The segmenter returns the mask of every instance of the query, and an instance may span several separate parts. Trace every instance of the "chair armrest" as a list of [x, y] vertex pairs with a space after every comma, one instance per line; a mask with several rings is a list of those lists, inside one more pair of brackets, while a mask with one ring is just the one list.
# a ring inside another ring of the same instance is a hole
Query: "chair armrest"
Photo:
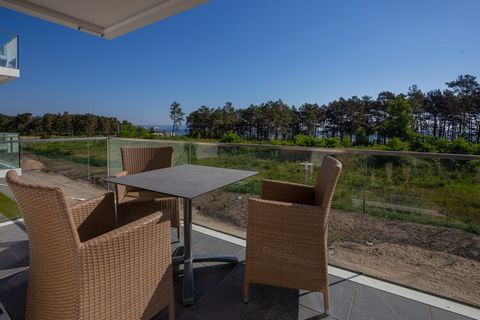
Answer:
[[110, 231], [115, 228], [115, 222], [116, 218], [115, 211], [115, 202], [113, 193], [107, 193], [103, 196], [81, 203], [70, 208], [71, 213], [80, 239], [80, 241], [85, 241]]
[[99, 305], [91, 301], [98, 300], [102, 301], [100, 308], [106, 309], [106, 314], [112, 315], [113, 319], [118, 318], [129, 318], [123, 312], [131, 312], [121, 306], [132, 299], [146, 300], [145, 306], [155, 296], [159, 299], [170, 299], [167, 293], [172, 292], [171, 238], [170, 223], [159, 211], [144, 218], [82, 243], [80, 247], [80, 263], [82, 290], [80, 296], [87, 306]]
[[289, 202], [309, 205], [313, 205], [315, 202], [315, 187], [301, 184], [278, 181], [270, 180], [262, 180], [261, 197], [262, 199], [269, 200], [285, 202]]
[[[119, 184], [115, 184], [116, 191], [117, 203], [121, 203], [126, 193], [126, 186], [124, 185]], [[120, 171], [115, 174], [115, 177], [123, 177], [127, 175], [127, 172], [125, 171]]]
[[117, 204], [117, 226], [121, 226], [149, 215], [159, 211], [161, 211], [164, 217], [170, 220], [172, 216], [176, 215], [177, 206], [177, 202], [176, 198], [168, 197], [170, 198], [165, 198], [146, 200], [134, 200], [121, 203]]
[[247, 242], [250, 235], [261, 234], [274, 238], [293, 239], [302, 239], [306, 241], [317, 241], [325, 237], [326, 226], [324, 222], [322, 208], [317, 206], [267, 200], [250, 198], [248, 202], [248, 211]]

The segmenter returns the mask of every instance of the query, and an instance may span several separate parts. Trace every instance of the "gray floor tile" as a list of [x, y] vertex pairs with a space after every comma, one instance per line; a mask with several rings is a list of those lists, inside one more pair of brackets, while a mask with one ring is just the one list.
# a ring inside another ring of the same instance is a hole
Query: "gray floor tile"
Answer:
[[432, 306], [428, 307], [430, 308], [431, 320], [471, 320], [470, 318], [460, 315], [444, 310]]
[[25, 270], [7, 278], [0, 280], [0, 300], [11, 316], [13, 320], [23, 320], [25, 317], [24, 312], [25, 314], [26, 294], [27, 290], [28, 270]]
[[193, 254], [196, 256], [227, 255], [231, 255], [235, 256], [242, 251], [243, 247], [212, 237], [207, 240], [201, 241], [197, 243], [193, 246]]
[[[183, 307], [182, 302], [182, 272], [176, 274], [174, 280], [176, 318], [183, 320], [189, 319], [196, 320], [221, 319], [233, 320], [238, 319], [332, 319], [340, 320], [355, 319], [395, 320], [400, 319], [425, 319], [440, 320], [448, 319], [457, 320], [466, 320], [467, 318], [442, 310], [424, 305], [407, 299], [358, 284], [348, 280], [329, 276], [331, 305], [329, 318], [323, 314], [323, 294], [252, 284], [250, 288], [250, 297], [248, 305], [243, 303], [243, 287], [244, 261], [236, 265], [195, 263], [194, 268], [196, 303], [190, 307]], [[0, 228], [0, 300], [12, 314], [14, 320], [23, 319], [28, 275], [28, 244], [26, 235], [22, 224], [15, 224]], [[194, 255], [236, 255], [240, 261], [244, 260], [245, 248], [193, 231]], [[167, 315], [164, 313], [155, 320], [167, 319]], [[6, 275], [12, 270], [21, 272], [14, 275]], [[5, 278], [1, 279], [3, 271]], [[174, 247], [182, 244], [173, 244]]]
[[29, 258], [29, 250], [28, 241], [23, 240], [21, 241], [16, 241], [0, 242], [0, 269], [16, 268], [20, 267], [24, 267], [28, 266]]
[[358, 285], [355, 291], [355, 294], [349, 319], [354, 320], [403, 320], [401, 317], [379, 293], [378, 290], [368, 287], [362, 285]]
[[[355, 290], [357, 284], [353, 282], [331, 276], [329, 276], [330, 302], [330, 313], [332, 317], [341, 320], [348, 319], [349, 312], [352, 304]], [[308, 292], [302, 291], [300, 297], [300, 304], [309, 308], [324, 313], [323, 294], [316, 292]]]
[[246, 250], [247, 249], [243, 248], [237, 253], [237, 257], [239, 261], [240, 262], [244, 262], [245, 260]]
[[188, 310], [186, 310], [179, 318], [176, 314], [176, 319], [181, 320], [208, 320], [203, 318]]
[[[245, 304], [242, 301], [242, 294], [240, 286], [233, 286], [222, 284], [220, 284], [198, 301], [196, 303], [190, 310], [197, 315], [205, 319], [209, 319], [213, 320], [218, 319], [240, 320], [241, 319], [262, 319], [256, 311], [258, 310], [252, 308], [253, 305]], [[249, 317], [245, 317], [248, 313]]]
[[427, 305], [419, 302], [396, 295], [378, 290], [377, 290], [379, 295], [385, 302], [389, 304], [392, 309], [403, 319], [408, 320], [418, 320], [429, 319], [429, 309]]
[[269, 313], [265, 316], [264, 320], [289, 320], [324, 319], [334, 319], [333, 317], [325, 315], [324, 313], [313, 310], [303, 306], [291, 299], [290, 301], [282, 303], [278, 303], [271, 307]]
[[0, 242], [20, 241], [28, 239], [25, 228], [24, 224], [20, 222], [15, 223], [0, 227]]

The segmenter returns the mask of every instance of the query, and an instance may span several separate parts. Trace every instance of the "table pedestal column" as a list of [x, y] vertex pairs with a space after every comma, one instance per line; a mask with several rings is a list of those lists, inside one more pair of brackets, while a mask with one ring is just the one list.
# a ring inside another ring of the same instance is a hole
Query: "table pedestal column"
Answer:
[[194, 302], [194, 289], [193, 266], [192, 247], [191, 243], [192, 223], [192, 203], [191, 199], [184, 198], [184, 259], [183, 263], [184, 265], [183, 288], [183, 305], [192, 305]]

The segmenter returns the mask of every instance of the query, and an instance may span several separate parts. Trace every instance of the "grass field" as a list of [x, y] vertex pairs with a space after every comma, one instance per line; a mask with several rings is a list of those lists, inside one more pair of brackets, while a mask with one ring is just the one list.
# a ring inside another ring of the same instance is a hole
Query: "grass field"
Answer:
[[85, 164], [89, 161], [91, 166], [101, 167], [103, 166], [107, 166], [107, 149], [106, 140], [101, 140], [97, 141], [93, 140], [91, 141], [82, 141], [60, 142], [48, 142], [28, 143], [24, 144], [23, 149], [26, 151], [52, 159], [63, 159], [78, 163]]
[[[343, 163], [344, 167], [335, 195], [333, 204], [334, 208], [361, 214], [368, 214], [383, 218], [457, 228], [480, 235], [480, 162], [468, 161], [421, 159], [406, 157], [340, 155], [336, 157]], [[313, 173], [309, 175], [307, 183], [314, 185], [319, 168], [321, 155], [313, 153], [309, 155], [270, 149], [246, 148], [220, 148], [216, 156], [204, 157], [193, 157], [193, 163], [211, 166], [252, 170], [259, 171], [259, 175], [225, 188], [226, 191], [259, 195], [261, 179], [271, 179], [301, 183], [305, 183], [305, 172], [301, 163], [307, 159], [314, 163]]]
[[[480, 161], [441, 160], [437, 159], [407, 157], [351, 155], [337, 155], [344, 167], [335, 195], [333, 206], [338, 209], [390, 219], [457, 228], [478, 234], [480, 234]], [[259, 175], [225, 188], [225, 190], [233, 192], [258, 195], [260, 191], [260, 182], [263, 178], [302, 183], [305, 183], [305, 172], [301, 162], [309, 161], [314, 164], [312, 172], [308, 174], [307, 184], [314, 184], [323, 154], [314, 152], [280, 150], [266, 146], [262, 147], [222, 147], [197, 145], [192, 148], [192, 163], [220, 167], [259, 171]], [[27, 144], [25, 149], [32, 153], [54, 159], [60, 159], [85, 164], [89, 155], [91, 166], [107, 166], [106, 141], [74, 141], [72, 142], [52, 142]], [[188, 162], [188, 147], [180, 145], [175, 145], [176, 164]], [[115, 141], [111, 156], [115, 163], [119, 162], [119, 151], [122, 144], [136, 146], [135, 142]], [[141, 145], [167, 144], [147, 140], [137, 144]]]
[[16, 203], [2, 193], [0, 193], [0, 222], [2, 219], [2, 215], [8, 219], [14, 219], [19, 217], [20, 216], [18, 208]]

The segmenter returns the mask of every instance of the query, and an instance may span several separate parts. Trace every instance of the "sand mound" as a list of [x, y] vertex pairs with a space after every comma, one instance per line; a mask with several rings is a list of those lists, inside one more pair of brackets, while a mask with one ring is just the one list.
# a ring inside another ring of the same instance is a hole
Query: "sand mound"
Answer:
[[40, 170], [44, 168], [45, 166], [42, 162], [30, 158], [24, 157], [22, 163], [22, 169], [27, 170]]

